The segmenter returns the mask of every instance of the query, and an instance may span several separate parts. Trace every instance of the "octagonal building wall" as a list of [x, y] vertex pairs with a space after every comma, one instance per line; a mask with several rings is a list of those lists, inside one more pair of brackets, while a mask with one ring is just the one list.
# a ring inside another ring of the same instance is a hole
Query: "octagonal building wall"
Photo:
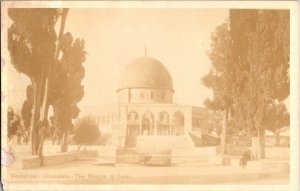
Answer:
[[173, 99], [173, 92], [169, 90], [163, 89], [159, 89], [141, 88], [135, 88], [131, 89], [124, 89], [118, 92], [118, 95], [119, 103], [170, 103], [168, 104], [172, 103]]

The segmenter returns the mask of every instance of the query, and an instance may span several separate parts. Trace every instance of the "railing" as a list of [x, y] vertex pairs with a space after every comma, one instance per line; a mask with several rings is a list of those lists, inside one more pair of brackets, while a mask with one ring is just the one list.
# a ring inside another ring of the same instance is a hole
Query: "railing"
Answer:
[[116, 152], [116, 161], [121, 163], [125, 162], [123, 163], [138, 163], [139, 161], [139, 154], [136, 149], [117, 149]]
[[142, 163], [146, 165], [170, 165], [171, 163], [171, 150], [144, 150], [142, 151], [134, 149], [118, 149], [116, 153], [116, 156], [117, 162], [126, 163]]

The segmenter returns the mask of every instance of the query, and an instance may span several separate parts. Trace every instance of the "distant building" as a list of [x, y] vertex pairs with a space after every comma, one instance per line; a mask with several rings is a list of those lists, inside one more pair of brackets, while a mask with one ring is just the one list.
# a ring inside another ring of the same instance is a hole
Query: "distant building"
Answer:
[[168, 148], [178, 145], [177, 143], [193, 145], [193, 143], [189, 134], [193, 131], [201, 134], [202, 131], [208, 131], [201, 124], [204, 117], [208, 114], [207, 110], [203, 108], [180, 105], [173, 103], [173, 97], [174, 91], [172, 78], [169, 72], [161, 62], [148, 56], [144, 56], [137, 59], [125, 67], [120, 77], [117, 91], [118, 97], [118, 104], [102, 106], [90, 111], [83, 111], [83, 115], [92, 114], [96, 118], [100, 131], [111, 133], [122, 146], [133, 147], [147, 139], [145, 144], [149, 144], [149, 140], [153, 145], [156, 141], [161, 147], [165, 142]]

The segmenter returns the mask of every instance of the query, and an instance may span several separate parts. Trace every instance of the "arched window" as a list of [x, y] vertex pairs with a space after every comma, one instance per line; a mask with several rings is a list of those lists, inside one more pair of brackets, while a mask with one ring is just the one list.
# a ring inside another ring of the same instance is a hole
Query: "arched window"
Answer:
[[102, 125], [106, 124], [106, 119], [104, 115], [101, 116]]
[[140, 98], [143, 99], [144, 99], [144, 93], [142, 91], [140, 94]]
[[164, 115], [160, 115], [160, 121], [164, 121]]
[[155, 98], [154, 97], [154, 93], [152, 91], [151, 93], [151, 99]]
[[127, 120], [133, 122], [134, 121], [138, 121], [139, 117], [138, 113], [137, 112], [133, 110], [134, 111], [131, 111], [128, 113]]
[[97, 116], [97, 123], [98, 125], [101, 124], [101, 117], [99, 116]]
[[107, 125], [111, 124], [110, 123], [110, 117], [111, 116], [107, 115]]
[[169, 114], [167, 112], [163, 111], [161, 113], [160, 111], [157, 117], [159, 118], [157, 118], [157, 122], [162, 123], [169, 123]]
[[155, 130], [154, 127], [154, 116], [151, 111], [148, 111], [143, 114], [141, 120], [142, 118], [142, 126], [141, 130], [142, 130], [141, 134], [144, 135], [153, 135]]

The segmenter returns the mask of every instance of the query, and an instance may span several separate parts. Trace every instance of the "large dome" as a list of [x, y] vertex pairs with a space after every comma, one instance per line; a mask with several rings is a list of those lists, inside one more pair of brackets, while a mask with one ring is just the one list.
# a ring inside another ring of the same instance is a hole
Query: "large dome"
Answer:
[[133, 62], [126, 66], [121, 75], [117, 92], [123, 89], [132, 88], [145, 88], [150, 89], [148, 88], [157, 89], [164, 89], [169, 90], [173, 92], [173, 84], [171, 76], [168, 71], [164, 66], [164, 65], [157, 60], [153, 58], [145, 56], [135, 59]]

